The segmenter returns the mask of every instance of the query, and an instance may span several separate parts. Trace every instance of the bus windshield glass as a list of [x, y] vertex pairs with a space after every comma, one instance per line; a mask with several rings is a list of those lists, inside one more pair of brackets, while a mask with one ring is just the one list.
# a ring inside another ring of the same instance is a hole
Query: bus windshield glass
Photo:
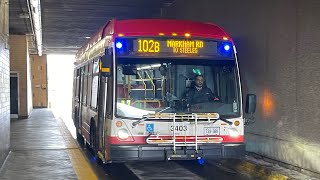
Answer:
[[190, 113], [218, 113], [222, 116], [227, 117], [240, 117], [240, 91], [238, 73], [234, 60], [221, 60], [177, 59], [127, 58], [118, 58], [116, 68], [116, 90], [117, 108], [116, 115], [127, 118], [141, 118], [150, 113], [160, 112], [165, 113], [177, 113], [181, 114]]

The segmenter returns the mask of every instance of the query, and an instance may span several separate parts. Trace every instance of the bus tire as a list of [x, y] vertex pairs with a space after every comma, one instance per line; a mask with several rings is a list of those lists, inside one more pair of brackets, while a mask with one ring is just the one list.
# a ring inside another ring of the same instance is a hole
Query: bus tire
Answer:
[[83, 136], [77, 131], [79, 130], [76, 130], [76, 135], [77, 141], [80, 147], [84, 147], [84, 145], [85, 145]]
[[77, 141], [81, 148], [82, 147], [84, 146], [84, 140], [83, 136], [79, 133], [79, 130], [81, 130], [81, 127], [79, 127], [78, 109], [76, 107], [74, 111], [75, 112], [74, 115], [74, 123], [76, 130], [76, 135]]
[[95, 156], [97, 155], [97, 148], [96, 143], [97, 145], [96, 139], [97, 141], [96, 136], [96, 127], [94, 121], [91, 121], [90, 128], [90, 147]]
[[73, 113], [73, 121], [74, 125], [76, 128], [77, 130], [78, 126], [78, 111], [77, 107], [75, 107]]

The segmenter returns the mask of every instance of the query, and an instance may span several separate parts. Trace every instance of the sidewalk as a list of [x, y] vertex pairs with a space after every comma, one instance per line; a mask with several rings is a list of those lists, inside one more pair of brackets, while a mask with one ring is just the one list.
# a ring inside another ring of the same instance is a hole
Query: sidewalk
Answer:
[[6, 179], [10, 180], [15, 179], [86, 179], [97, 179], [90, 166], [64, 124], [61, 120], [55, 118], [49, 109], [34, 109], [29, 119], [15, 120], [11, 120], [11, 152], [0, 172], [0, 179]]

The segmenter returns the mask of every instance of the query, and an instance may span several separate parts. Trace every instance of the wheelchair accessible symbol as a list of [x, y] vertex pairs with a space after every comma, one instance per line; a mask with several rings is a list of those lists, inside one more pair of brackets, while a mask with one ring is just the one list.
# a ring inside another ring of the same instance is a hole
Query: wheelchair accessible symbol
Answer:
[[146, 124], [146, 131], [149, 132], [153, 133], [154, 131], [154, 124]]

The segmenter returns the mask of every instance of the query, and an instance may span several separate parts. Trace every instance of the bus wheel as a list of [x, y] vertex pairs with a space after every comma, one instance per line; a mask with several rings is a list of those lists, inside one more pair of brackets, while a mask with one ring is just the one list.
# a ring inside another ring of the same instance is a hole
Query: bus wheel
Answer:
[[76, 131], [76, 135], [77, 141], [81, 148], [82, 147], [84, 146], [84, 140], [83, 136], [79, 133], [79, 130], [81, 130], [81, 127], [79, 127], [79, 123], [78, 112], [77, 108], [75, 108], [74, 123]]
[[96, 143], [97, 145], [96, 140], [96, 129], [95, 124], [92, 120], [90, 128], [90, 146], [92, 150], [92, 151], [96, 157], [97, 152], [95, 151], [97, 150]]
[[80, 147], [84, 147], [85, 143], [84, 145], [84, 139], [82, 135], [77, 131], [79, 130], [76, 130], [76, 135], [77, 141]]

